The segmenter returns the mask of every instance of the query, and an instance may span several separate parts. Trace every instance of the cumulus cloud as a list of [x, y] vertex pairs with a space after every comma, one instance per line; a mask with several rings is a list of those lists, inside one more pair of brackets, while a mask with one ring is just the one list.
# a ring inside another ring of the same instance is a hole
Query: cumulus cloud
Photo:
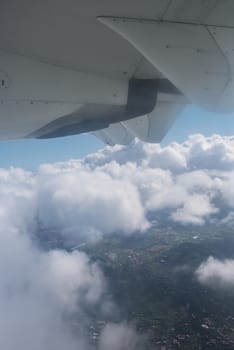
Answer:
[[[173, 143], [165, 147], [159, 145], [147, 144], [137, 141], [126, 147], [121, 146], [107, 147], [101, 151], [90, 155], [80, 160], [41, 165], [37, 173], [32, 173], [19, 169], [1, 169], [0, 174], [0, 182], [1, 200], [14, 211], [15, 202], [14, 197], [21, 198], [22, 202], [16, 212], [25, 211], [31, 221], [37, 219], [44, 228], [53, 227], [65, 234], [102, 237], [100, 236], [116, 232], [128, 235], [136, 231], [145, 231], [149, 226], [148, 213], [155, 213], [155, 218], [160, 218], [160, 214], [166, 210], [170, 220], [184, 224], [195, 224], [200, 225], [223, 215], [222, 220], [232, 220], [234, 208], [234, 138], [215, 135], [208, 138], [201, 135], [192, 135], [183, 144]], [[25, 193], [23, 198], [20, 193]]]
[[215, 208], [214, 208], [210, 202], [209, 198], [207, 195], [199, 194], [191, 194], [187, 201], [184, 201], [181, 207], [177, 209], [176, 210], [172, 215], [172, 220], [184, 223], [197, 224], [202, 224], [205, 222], [204, 217], [212, 215], [210, 214], [215, 213], [219, 210]]
[[64, 232], [91, 232], [100, 235], [116, 232], [127, 234], [137, 231], [143, 231], [151, 225], [147, 218], [149, 212], [155, 212], [155, 216], [159, 218], [162, 211], [168, 210], [168, 216], [172, 221], [184, 224], [194, 224], [201, 225], [219, 215], [221, 210], [225, 205], [229, 216], [234, 207], [234, 152], [234, 138], [215, 135], [208, 138], [201, 135], [192, 135], [183, 144], [173, 143], [165, 147], [136, 141], [127, 147], [120, 146], [108, 147], [101, 151], [88, 156], [81, 160], [72, 160], [68, 162], [42, 165], [36, 177], [36, 188], [38, 192], [38, 215], [44, 226], [50, 225], [56, 222]]
[[110, 323], [105, 326], [101, 335], [99, 345], [99, 349], [104, 350], [110, 350], [108, 349], [117, 350], [138, 350], [142, 348], [144, 340], [142, 336], [141, 338], [136, 331], [133, 326], [122, 323], [118, 324]]
[[132, 185], [130, 181], [122, 181], [114, 178], [104, 171], [88, 171], [84, 170], [72, 170], [64, 173], [48, 174], [43, 173], [38, 179], [38, 218], [43, 225], [47, 227], [55, 225], [64, 231], [84, 233], [96, 231], [102, 234], [112, 233], [118, 231], [128, 234], [136, 230], [143, 230], [147, 228], [148, 224], [145, 218], [145, 213], [136, 187]]
[[[0, 175], [1, 180], [0, 193], [0, 308], [0, 348], [10, 350], [22, 349], [31, 350], [57, 350], [61, 349], [74, 350], [78, 348], [86, 350], [90, 348], [84, 328], [89, 319], [86, 308], [100, 309], [100, 317], [105, 316], [109, 309], [112, 310], [104, 276], [98, 265], [90, 261], [86, 254], [76, 251], [70, 253], [60, 250], [42, 251], [32, 242], [30, 231], [36, 224], [38, 194], [34, 189], [37, 181], [33, 175], [18, 169], [10, 169], [9, 171], [1, 170]], [[127, 343], [131, 341], [134, 331], [129, 325], [123, 324], [114, 327], [121, 327], [122, 336]], [[100, 346], [100, 350], [105, 346], [108, 336], [108, 328], [104, 329]], [[73, 318], [76, 322], [74, 329]], [[120, 349], [116, 343], [116, 349]], [[112, 325], [109, 330], [112, 332]], [[121, 348], [125, 349], [122, 343]]]
[[[69, 254], [61, 251], [44, 252], [40, 251], [33, 245], [25, 231], [20, 231], [16, 225], [12, 224], [13, 215], [10, 211], [11, 221], [5, 220], [1, 221], [0, 228], [0, 327], [1, 331], [0, 342], [0, 349], [14, 350], [19, 348], [36, 350], [47, 349], [51, 350], [58, 349], [77, 349], [77, 342], [82, 349], [84, 345], [82, 336], [77, 339], [73, 337], [67, 324], [64, 320], [64, 316], [79, 310], [83, 304], [94, 305], [100, 300], [105, 287], [102, 274], [96, 265], [91, 263], [85, 255], [78, 253]], [[22, 203], [21, 197], [18, 202]]]
[[196, 271], [196, 275], [200, 283], [213, 287], [217, 287], [224, 288], [233, 287], [234, 285], [234, 260], [232, 259], [219, 260], [212, 257], [209, 257], [206, 261], [202, 263]]
[[[194, 135], [181, 144], [173, 143], [165, 147], [158, 145], [146, 144], [136, 141], [127, 147], [118, 146], [110, 147], [79, 160], [43, 165], [34, 173], [19, 169], [0, 169], [0, 348], [11, 350], [22, 348], [27, 350], [88, 349], [87, 340], [83, 329], [88, 317], [86, 308], [91, 307], [102, 310], [108, 310], [110, 303], [107, 286], [103, 274], [98, 265], [90, 261], [86, 254], [79, 252], [70, 253], [58, 250], [42, 251], [33, 241], [33, 234], [42, 229], [47, 232], [53, 229], [63, 235], [65, 241], [67, 236], [92, 239], [96, 239], [109, 234], [129, 235], [136, 231], [143, 233], [151, 225], [150, 217], [159, 220], [166, 217], [168, 221], [184, 224], [202, 225], [210, 220], [225, 223], [234, 220], [234, 138], [215, 135], [206, 139], [203, 135]], [[99, 346], [100, 350], [111, 348], [115, 349], [136, 348], [139, 343], [134, 327], [122, 324], [107, 324], [101, 335]], [[233, 261], [219, 261], [211, 258], [199, 267], [197, 274], [199, 281], [206, 283], [214, 280], [221, 284], [226, 284], [233, 280]], [[79, 321], [74, 331], [70, 323], [75, 313]]]

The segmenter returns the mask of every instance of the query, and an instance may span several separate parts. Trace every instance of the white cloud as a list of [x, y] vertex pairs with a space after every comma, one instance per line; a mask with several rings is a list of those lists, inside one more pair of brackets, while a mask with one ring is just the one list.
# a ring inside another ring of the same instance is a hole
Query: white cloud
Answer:
[[178, 209], [172, 214], [172, 219], [173, 217], [174, 221], [180, 222], [184, 224], [188, 223], [201, 225], [205, 223], [204, 222], [205, 217], [217, 212], [218, 210], [211, 205], [209, 198], [207, 195], [199, 194], [193, 194], [189, 196], [187, 196], [187, 197], [183, 204], [183, 206]]
[[193, 168], [202, 169], [212, 169], [229, 170], [233, 169], [234, 163], [234, 156], [233, 152], [234, 148], [234, 137], [222, 137], [218, 135], [215, 135], [209, 138], [205, 138], [204, 136], [200, 135], [194, 135], [189, 138], [188, 142], [189, 152], [188, 165]]
[[114, 178], [104, 171], [95, 170], [91, 171], [80, 170], [76, 171], [73, 170], [65, 173], [56, 174], [39, 177], [38, 194], [38, 216], [40, 221], [45, 227], [52, 226], [59, 227], [60, 230], [66, 232], [80, 233], [97, 231], [103, 234], [113, 233], [119, 231], [125, 234], [129, 234], [136, 230], [143, 230], [149, 226], [145, 217], [145, 213], [137, 188], [131, 184], [129, 180], [121, 180]]
[[101, 350], [139, 350], [142, 346], [143, 338], [139, 336], [133, 326], [129, 325], [125, 323], [119, 324], [110, 323], [105, 326], [102, 332], [100, 339], [99, 348]]
[[[128, 235], [136, 231], [144, 232], [150, 224], [147, 214], [153, 213], [155, 219], [160, 219], [161, 212], [169, 220], [183, 224], [201, 225], [214, 218], [223, 222], [233, 221], [234, 195], [234, 138], [215, 135], [209, 138], [196, 134], [182, 144], [174, 143], [166, 147], [141, 143], [137, 140], [128, 147], [119, 146], [106, 148], [81, 160], [73, 160], [66, 162], [42, 165], [36, 174], [19, 169], [0, 169], [0, 348], [8, 350], [23, 348], [27, 350], [88, 349], [82, 330], [82, 321], [75, 337], [65, 319], [75, 312], [85, 318], [84, 305], [98, 305], [105, 309], [106, 281], [100, 269], [96, 264], [90, 262], [87, 256], [78, 252], [68, 253], [60, 251], [44, 252], [34, 245], [31, 239], [32, 232], [36, 232], [38, 221], [45, 230], [56, 229], [65, 235], [96, 237], [111, 234], [121, 234]], [[220, 261], [211, 258], [199, 267], [196, 275], [203, 284], [214, 280], [221, 285], [233, 284], [233, 276], [234, 264], [232, 260]], [[101, 339], [100, 350], [109, 348], [118, 349], [117, 340], [135, 348], [135, 329], [123, 323], [119, 325], [109, 325], [104, 329]]]
[[199, 281], [203, 284], [213, 287], [217, 288], [218, 287], [225, 288], [234, 286], [234, 260], [232, 259], [219, 260], [212, 257], [209, 257], [207, 260], [200, 265], [196, 272], [196, 275]]
[[105, 288], [104, 278], [101, 271], [95, 263], [91, 264], [86, 254], [79, 252], [67, 253], [63, 251], [55, 251], [50, 252], [43, 256], [43, 258], [39, 267], [38, 276], [36, 280], [36, 284], [41, 290], [41, 287], [46, 288], [46, 291], [51, 293], [52, 299], [67, 310], [74, 310], [79, 307], [79, 303], [87, 303], [93, 305], [99, 301]]
[[[17, 203], [21, 210], [30, 213], [28, 219], [37, 217], [45, 228], [53, 226], [60, 229], [64, 234], [82, 235], [89, 233], [99, 237], [105, 234], [120, 232], [124, 234], [130, 234], [135, 231], [143, 231], [150, 225], [146, 218], [148, 212], [155, 212], [155, 216], [160, 217], [161, 210], [169, 210], [168, 216], [171, 220], [185, 224], [202, 224], [220, 212], [220, 206], [224, 205], [231, 209], [234, 205], [234, 138], [215, 135], [209, 138], [199, 135], [194, 135], [182, 144], [174, 143], [164, 148], [159, 145], [145, 144], [135, 140], [129, 147], [118, 146], [108, 147], [101, 151], [88, 156], [81, 160], [72, 160], [67, 162], [42, 165], [37, 174], [32, 174], [21, 169], [2, 169], [0, 173], [0, 201], [14, 210], [15, 197], [21, 197], [22, 204]], [[3, 205], [1, 211], [5, 210]]]
[[38, 350], [45, 349], [52, 350], [65, 348], [69, 350], [77, 349], [78, 345], [82, 350], [84, 338], [81, 332], [77, 340], [72, 334], [68, 323], [64, 321], [63, 315], [79, 311], [79, 308], [85, 304], [90, 305], [101, 301], [101, 297], [105, 290], [102, 273], [95, 264], [90, 263], [87, 257], [80, 253], [68, 254], [64, 252], [55, 251], [46, 253], [39, 250], [33, 246], [27, 234], [19, 231], [14, 226], [10, 226], [8, 220], [7, 227], [1, 225], [0, 232], [0, 322], [1, 335], [0, 340], [0, 348], [10, 350], [23, 349]]
[[171, 144], [171, 145], [164, 148], [160, 148], [159, 147], [158, 152], [154, 152], [152, 153], [148, 163], [148, 166], [154, 168], [168, 169], [172, 171], [173, 172], [178, 172], [186, 170], [186, 159], [185, 155], [181, 150], [178, 144], [176, 143]]

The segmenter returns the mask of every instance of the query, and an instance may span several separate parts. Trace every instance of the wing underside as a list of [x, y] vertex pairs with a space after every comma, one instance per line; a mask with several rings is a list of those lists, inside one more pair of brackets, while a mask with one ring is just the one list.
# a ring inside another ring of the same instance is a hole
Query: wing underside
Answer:
[[6, 1], [1, 2], [0, 25], [0, 138], [38, 137], [42, 138], [64, 136], [84, 132], [92, 132], [109, 144], [128, 143], [135, 137], [152, 142], [159, 142], [187, 103], [192, 103], [213, 111], [229, 112], [234, 110], [234, 87], [233, 83], [234, 59], [233, 39], [234, 35], [234, 2], [230, 0], [136, 0], [102, 0], [98, 1], [90, 0], [52, 0], [48, 1], [24, 0], [20, 2]]

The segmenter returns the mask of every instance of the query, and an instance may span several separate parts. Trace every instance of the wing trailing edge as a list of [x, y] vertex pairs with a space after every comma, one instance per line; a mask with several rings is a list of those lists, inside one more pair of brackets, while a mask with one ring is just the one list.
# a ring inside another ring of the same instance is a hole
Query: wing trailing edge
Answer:
[[185, 103], [178, 101], [173, 102], [167, 101], [158, 101], [153, 111], [149, 114], [138, 117], [118, 123], [111, 124], [108, 128], [94, 132], [93, 134], [109, 145], [121, 144], [124, 145], [129, 144], [134, 138], [138, 138], [145, 142], [157, 143], [161, 141], [185, 106]]

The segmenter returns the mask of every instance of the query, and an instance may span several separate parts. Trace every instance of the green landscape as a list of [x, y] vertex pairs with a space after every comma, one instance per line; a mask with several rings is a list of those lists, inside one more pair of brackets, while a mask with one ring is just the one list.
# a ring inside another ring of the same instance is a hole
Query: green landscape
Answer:
[[[92, 261], [96, 261], [103, 271], [107, 281], [110, 294], [118, 312], [110, 319], [100, 319], [100, 314], [91, 311], [93, 321], [90, 336], [95, 333], [94, 346], [98, 344], [98, 336], [103, 324], [109, 321], [125, 320], [134, 325], [145, 341], [144, 348], [165, 350], [172, 349], [197, 349], [230, 350], [234, 348], [234, 290], [213, 289], [200, 284], [196, 277], [195, 272], [199, 265], [210, 256], [220, 259], [234, 258], [234, 238], [232, 226], [207, 225], [200, 227], [174, 225], [166, 226], [162, 224], [156, 224], [146, 233], [136, 233], [130, 236], [112, 235], [94, 243], [84, 243], [74, 247], [73, 241], [65, 245], [68, 250], [78, 249], [86, 252]], [[45, 238], [43, 234], [41, 240], [48, 249], [57, 243], [62, 248], [62, 239], [58, 237], [45, 242]]]

